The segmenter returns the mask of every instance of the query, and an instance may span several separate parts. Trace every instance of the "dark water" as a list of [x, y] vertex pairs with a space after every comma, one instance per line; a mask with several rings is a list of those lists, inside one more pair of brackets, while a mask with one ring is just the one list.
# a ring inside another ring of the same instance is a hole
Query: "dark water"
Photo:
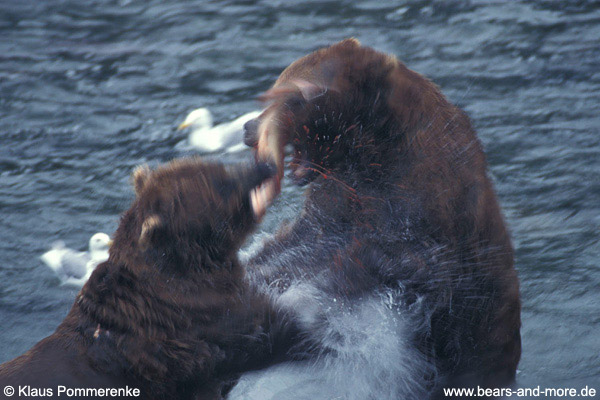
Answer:
[[[381, 1], [216, 1], [0, 0], [0, 362], [11, 359], [51, 332], [68, 312], [77, 290], [64, 287], [38, 257], [57, 239], [83, 250], [94, 231], [114, 232], [120, 214], [133, 198], [127, 177], [135, 166], [144, 162], [157, 163], [194, 152], [185, 145], [185, 137], [174, 129], [190, 109], [202, 106], [210, 108], [220, 122], [260, 107], [252, 98], [268, 87], [287, 64], [310, 51], [351, 35], [365, 44], [396, 55], [410, 67], [434, 79], [449, 98], [469, 112], [485, 146], [501, 204], [512, 231], [523, 300], [523, 355], [518, 378], [521, 386], [595, 386], [600, 390], [600, 177], [600, 4], [592, 1], [413, 1], [385, 3]], [[290, 215], [297, 209], [299, 190], [287, 186], [264, 227], [270, 231], [282, 213]]]

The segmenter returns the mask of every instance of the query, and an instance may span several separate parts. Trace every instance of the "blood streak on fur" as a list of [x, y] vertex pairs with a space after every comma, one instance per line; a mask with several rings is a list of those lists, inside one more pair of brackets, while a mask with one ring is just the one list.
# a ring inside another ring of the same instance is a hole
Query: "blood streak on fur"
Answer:
[[[339, 396], [356, 399], [375, 398], [388, 399], [437, 397], [444, 386], [500, 387], [512, 384], [521, 352], [519, 283], [513, 264], [513, 251], [488, 173], [485, 155], [467, 116], [444, 97], [438, 87], [391, 56], [383, 54], [349, 39], [305, 56], [288, 66], [263, 98], [272, 102], [259, 119], [258, 130], [246, 132], [246, 142], [257, 146], [257, 159], [277, 164], [279, 178], [283, 176], [284, 145], [293, 144], [292, 176], [300, 184], [308, 184], [305, 206], [295, 223], [276, 235], [248, 263], [253, 283], [282, 303], [292, 316], [311, 297], [320, 316], [300, 321], [317, 321], [305, 326], [307, 341], [330, 361], [328, 374], [354, 367], [352, 375], [345, 380], [366, 385], [347, 389], [331, 384]], [[379, 313], [361, 314], [362, 309], [377, 310], [388, 318], [373, 324], [386, 327], [386, 339], [379, 338], [379, 348], [357, 338], [352, 329], [342, 330], [339, 320], [360, 325], [360, 318], [370, 318]], [[386, 305], [372, 299], [391, 298], [398, 313], [391, 317]], [[375, 355], [364, 372], [365, 357], [360, 349], [368, 348]], [[309, 288], [310, 295], [301, 296], [281, 288]], [[344, 308], [330, 307], [330, 298], [343, 298]], [[286, 282], [274, 290], [271, 282]], [[355, 237], [362, 247], [354, 247]]]

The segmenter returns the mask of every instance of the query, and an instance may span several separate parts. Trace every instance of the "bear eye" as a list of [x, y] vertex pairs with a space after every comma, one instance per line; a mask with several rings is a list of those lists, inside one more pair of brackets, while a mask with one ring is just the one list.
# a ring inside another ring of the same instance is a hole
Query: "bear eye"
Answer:
[[289, 96], [291, 97], [287, 98], [284, 104], [289, 111], [294, 112], [298, 111], [298, 110], [306, 105], [306, 100], [303, 98], [299, 96]]

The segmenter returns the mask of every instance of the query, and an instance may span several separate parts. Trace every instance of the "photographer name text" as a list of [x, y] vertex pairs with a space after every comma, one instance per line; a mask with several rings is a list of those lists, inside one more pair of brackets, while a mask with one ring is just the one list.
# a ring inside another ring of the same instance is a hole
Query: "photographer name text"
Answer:
[[99, 397], [140, 397], [140, 389], [127, 386], [120, 388], [72, 388], [60, 385], [55, 388], [41, 388], [28, 385], [14, 387], [12, 386], [5, 386], [3, 390], [3, 394], [8, 397], [54, 397], [63, 397], [67, 398], [72, 397], [90, 397], [94, 398]]

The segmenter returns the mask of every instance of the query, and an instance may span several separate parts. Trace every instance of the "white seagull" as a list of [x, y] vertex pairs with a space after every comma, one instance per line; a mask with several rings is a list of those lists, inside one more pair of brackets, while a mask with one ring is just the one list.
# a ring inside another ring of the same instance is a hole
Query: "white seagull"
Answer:
[[89, 241], [89, 252], [82, 252], [67, 248], [62, 240], [54, 243], [52, 249], [43, 254], [40, 259], [55, 272], [63, 284], [81, 287], [85, 284], [97, 265], [107, 260], [109, 255], [108, 251], [112, 242], [107, 234], [99, 232], [93, 235]]
[[213, 118], [211, 112], [205, 108], [200, 108], [190, 112], [183, 122], [179, 125], [178, 129], [192, 128], [189, 137], [189, 143], [203, 153], [211, 153], [224, 150], [226, 153], [240, 151], [247, 148], [243, 142], [243, 127], [246, 122], [259, 116], [262, 111], [256, 111], [250, 112], [228, 122], [213, 126]]

